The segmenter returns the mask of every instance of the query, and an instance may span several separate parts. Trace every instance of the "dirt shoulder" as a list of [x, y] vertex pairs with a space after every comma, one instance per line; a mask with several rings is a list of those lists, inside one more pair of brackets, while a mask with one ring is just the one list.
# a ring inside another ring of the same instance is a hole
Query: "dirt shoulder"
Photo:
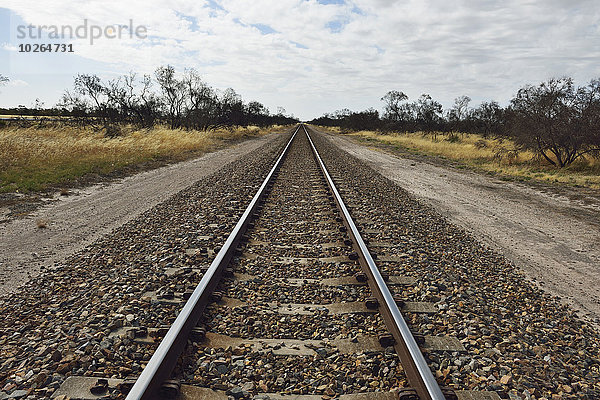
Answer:
[[600, 194], [596, 191], [568, 188], [546, 187], [505, 181], [470, 171], [460, 170], [431, 161], [427, 157], [407, 158], [381, 146], [366, 146], [353, 139], [339, 135], [326, 134], [327, 138], [345, 151], [366, 162], [383, 175], [435, 209], [454, 223], [471, 232], [478, 239], [503, 254], [524, 272], [526, 276], [552, 295], [559, 296], [563, 302], [572, 306], [589, 322], [600, 327], [600, 231]]
[[[228, 148], [204, 155], [195, 159], [166, 166], [127, 177], [116, 182], [100, 184], [76, 191], [76, 195], [65, 197], [41, 207], [25, 218], [14, 219], [0, 225], [0, 295], [9, 293], [45, 268], [49, 267], [88, 245], [99, 238], [199, 180], [215, 172], [225, 165], [276, 138], [276, 133], [245, 141]], [[46, 221], [47, 227], [42, 229], [37, 227], [37, 221]]]

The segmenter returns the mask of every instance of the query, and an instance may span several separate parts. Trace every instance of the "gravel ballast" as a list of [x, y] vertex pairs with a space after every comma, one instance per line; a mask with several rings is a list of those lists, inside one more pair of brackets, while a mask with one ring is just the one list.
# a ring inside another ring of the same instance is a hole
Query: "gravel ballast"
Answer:
[[[113, 333], [122, 328], [152, 328], [171, 324], [181, 304], [161, 301], [192, 289], [202, 278], [197, 266], [208, 265], [252, 197], [289, 135], [282, 135], [140, 215], [63, 262], [52, 267], [1, 302], [0, 397], [48, 398], [69, 375], [127, 378], [136, 378], [155, 347]], [[511, 263], [441, 217], [363, 163], [334, 147], [318, 134], [311, 135], [357, 223], [378, 257], [381, 271], [414, 277], [417, 284], [393, 289], [407, 300], [434, 302], [439, 312], [435, 314], [409, 314], [407, 318], [414, 333], [456, 336], [468, 352], [425, 352], [437, 380], [456, 388], [497, 391], [503, 398], [600, 399], [599, 333], [582, 323], [575, 313], [528, 282]], [[215, 370], [226, 370], [235, 393], [250, 394], [268, 390], [285, 391], [302, 374], [331, 374], [333, 381], [317, 386], [319, 393], [332, 397], [339, 393], [400, 387], [406, 385], [395, 355], [386, 352], [358, 355], [340, 355], [327, 345], [318, 350], [319, 357], [259, 356], [248, 351], [230, 349], [221, 351], [194, 346], [185, 357], [199, 369], [183, 368], [186, 380], [217, 388]], [[254, 305], [238, 305], [239, 319], [231, 318], [223, 305], [212, 306], [205, 322], [215, 332], [237, 337], [300, 338], [317, 337], [317, 341], [349, 338], [379, 330], [383, 324], [377, 314], [326, 317], [318, 312], [307, 316], [255, 315], [276, 294], [278, 303], [327, 303], [362, 300], [367, 294], [364, 289], [305, 285], [301, 292], [292, 284], [269, 289], [256, 280], [237, 279], [222, 287], [225, 296]], [[309, 230], [319, 231], [314, 244], [344, 242], [325, 207], [309, 215], [299, 206], [295, 227], [279, 231], [256, 223], [256, 237], [243, 250], [255, 256], [239, 258], [236, 272], [252, 276], [269, 273], [281, 278], [328, 278], [354, 274], [354, 263], [328, 265], [284, 261], [285, 269], [268, 256], [273, 250], [261, 242], [280, 242], [277, 257], [343, 256], [348, 249], [341, 245], [292, 251], [289, 232], [296, 232], [293, 242], [311, 244]], [[307, 181], [281, 197], [284, 205], [307, 188]], [[268, 373], [276, 367], [290, 371], [285, 377]], [[316, 228], [305, 221], [326, 221]], [[241, 367], [252, 364], [252, 373]], [[277, 214], [271, 214], [273, 224], [277, 222]], [[312, 391], [315, 381], [305, 386]], [[289, 219], [281, 212], [281, 222]], [[261, 381], [256, 375], [269, 376]]]

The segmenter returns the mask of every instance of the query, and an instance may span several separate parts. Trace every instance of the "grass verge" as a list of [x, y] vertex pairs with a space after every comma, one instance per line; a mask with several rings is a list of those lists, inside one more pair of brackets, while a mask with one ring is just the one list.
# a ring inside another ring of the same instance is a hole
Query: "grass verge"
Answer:
[[[492, 139], [473, 134], [455, 134], [450, 136], [440, 134], [435, 138], [420, 132], [412, 133], [383, 133], [371, 131], [360, 131], [347, 134], [364, 141], [377, 142], [418, 155], [435, 156], [458, 163], [458, 167], [464, 167], [499, 176], [503, 179], [513, 179], [523, 181], [536, 181], [555, 184], [563, 184], [600, 189], [600, 160], [590, 159], [582, 159], [565, 168], [558, 169], [529, 151], [518, 151], [514, 143], [506, 139]], [[339, 134], [339, 128], [321, 128]]]
[[106, 176], [136, 166], [147, 164], [149, 169], [153, 163], [161, 164], [188, 159], [225, 146], [230, 142], [253, 136], [260, 136], [283, 127], [274, 127], [263, 129], [256, 127], [248, 127], [210, 131], [197, 131], [175, 130], [158, 127], [151, 130], [133, 130], [117, 138], [106, 138], [90, 129], [85, 129], [60, 126], [51, 126], [42, 128], [30, 127], [25, 128], [9, 127], [0, 130], [0, 193], [17, 192], [23, 193], [42, 191], [55, 187], [68, 186], [87, 176]]

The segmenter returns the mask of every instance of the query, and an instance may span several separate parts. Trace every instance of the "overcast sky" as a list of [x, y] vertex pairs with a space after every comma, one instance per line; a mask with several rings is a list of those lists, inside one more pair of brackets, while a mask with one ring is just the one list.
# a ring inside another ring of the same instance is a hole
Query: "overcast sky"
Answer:
[[[221, 90], [232, 86], [246, 101], [258, 100], [275, 112], [277, 105], [303, 119], [309, 119], [340, 108], [360, 110], [370, 107], [382, 108], [381, 97], [391, 89], [404, 91], [412, 100], [426, 92], [448, 107], [458, 95], [469, 95], [475, 105], [481, 101], [493, 99], [505, 104], [522, 85], [564, 75], [572, 76], [580, 85], [600, 76], [600, 8], [597, 0], [490, 0], [474, 1], [421, 0], [407, 1], [377, 0], [210, 0], [79, 1], [0, 0], [0, 72], [12, 81], [0, 89], [0, 106], [31, 105], [38, 97], [48, 106], [56, 104], [65, 88], [70, 88], [75, 73], [95, 73], [107, 79], [129, 71], [151, 74], [158, 65], [172, 64], [179, 71], [193, 66], [209, 84]], [[80, 26], [86, 21], [97, 26], [122, 25], [142, 26], [147, 29], [147, 38], [98, 39], [90, 45], [89, 38], [65, 41], [73, 44], [74, 54], [24, 54], [17, 51], [20, 43], [65, 43], [59, 39], [19, 39], [17, 27], [30, 25]]]

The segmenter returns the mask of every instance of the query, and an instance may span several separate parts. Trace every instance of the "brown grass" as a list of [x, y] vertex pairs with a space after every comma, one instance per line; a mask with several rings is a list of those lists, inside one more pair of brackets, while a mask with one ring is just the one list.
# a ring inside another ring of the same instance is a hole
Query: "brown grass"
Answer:
[[150, 130], [130, 130], [121, 137], [107, 138], [89, 129], [60, 126], [56, 125], [39, 129], [34, 127], [21, 128], [11, 127], [0, 130], [0, 192], [27, 192], [43, 190], [51, 186], [63, 185], [80, 177], [90, 174], [106, 175], [133, 165], [137, 165], [153, 161], [178, 161], [226, 146], [229, 142], [249, 137], [265, 134], [282, 127], [273, 127], [266, 129], [254, 127], [200, 131], [172, 130], [160, 127]]

